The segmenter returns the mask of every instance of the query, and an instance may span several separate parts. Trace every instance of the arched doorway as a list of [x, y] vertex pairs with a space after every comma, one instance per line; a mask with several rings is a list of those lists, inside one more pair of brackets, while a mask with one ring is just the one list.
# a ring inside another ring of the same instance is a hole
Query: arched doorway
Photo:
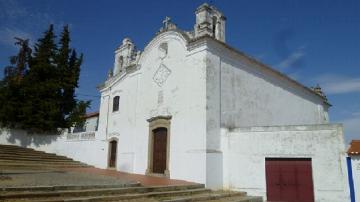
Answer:
[[167, 128], [161, 127], [153, 130], [153, 153], [152, 157], [153, 167], [152, 169], [153, 173], [162, 174], [164, 174], [166, 169], [167, 157]]
[[117, 141], [115, 140], [113, 140], [109, 142], [109, 154], [108, 167], [110, 168], [114, 168], [116, 167], [117, 151]]
[[147, 175], [153, 175], [165, 177], [169, 178], [170, 176], [169, 166], [170, 158], [170, 145], [171, 133], [170, 135], [171, 116], [157, 116], [147, 120], [149, 123], [149, 131], [148, 154], [148, 164], [146, 172]]

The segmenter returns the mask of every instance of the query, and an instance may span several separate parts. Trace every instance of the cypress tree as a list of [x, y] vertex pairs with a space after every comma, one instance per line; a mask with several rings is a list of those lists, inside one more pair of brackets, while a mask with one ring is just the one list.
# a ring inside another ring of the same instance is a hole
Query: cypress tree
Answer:
[[27, 97], [25, 104], [25, 108], [24, 112], [26, 117], [24, 124], [24, 128], [30, 129], [30, 130], [35, 132], [50, 131], [56, 131], [57, 122], [61, 120], [61, 112], [59, 108], [59, 102], [60, 94], [58, 82], [57, 68], [55, 63], [57, 47], [55, 43], [55, 36], [53, 30], [53, 25], [50, 25], [49, 29], [44, 33], [44, 37], [39, 39], [35, 46], [33, 56], [27, 77], [25, 90]]
[[60, 43], [60, 47], [58, 53], [58, 68], [60, 75], [59, 79], [60, 83], [62, 96], [62, 100], [61, 109], [64, 116], [64, 126], [68, 126], [72, 122], [70, 117], [69, 117], [72, 112], [78, 104], [77, 100], [75, 98], [75, 90], [78, 86], [78, 82], [80, 73], [80, 67], [82, 62], [82, 58], [83, 58], [82, 54], [78, 58], [76, 51], [69, 48], [70, 39], [69, 34], [68, 26], [65, 26], [61, 35]]
[[29, 63], [31, 59], [31, 54], [32, 50], [29, 46], [29, 41], [19, 38], [15, 38], [15, 45], [20, 46], [19, 53], [15, 56], [10, 57], [10, 65], [5, 68], [4, 75], [4, 79], [0, 83], [0, 125], [3, 127], [18, 127], [23, 122], [24, 118], [23, 110], [24, 106], [23, 103], [25, 96], [23, 88], [24, 88], [24, 83], [23, 81], [29, 67]]
[[75, 90], [78, 86], [78, 83], [83, 56], [76, 53], [76, 51], [70, 48], [70, 34], [67, 25], [62, 31], [58, 45], [55, 41], [54, 27], [50, 25], [48, 30], [44, 32], [43, 37], [38, 40], [34, 47], [33, 53], [28, 44], [28, 40], [17, 39], [17, 44], [21, 47], [17, 55], [10, 58], [10, 66], [5, 68], [5, 75], [4, 79], [0, 81], [0, 123], [2, 127], [19, 128], [32, 132], [36, 132], [40, 133], [57, 132], [59, 128], [68, 128], [77, 123], [83, 123], [86, 110], [90, 105], [90, 101], [80, 101], [75, 98]]

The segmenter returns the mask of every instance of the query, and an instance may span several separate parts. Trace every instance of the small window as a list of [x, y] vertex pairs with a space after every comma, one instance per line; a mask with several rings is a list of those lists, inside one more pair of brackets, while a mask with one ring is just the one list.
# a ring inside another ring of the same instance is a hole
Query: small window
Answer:
[[113, 112], [120, 110], [119, 109], [119, 104], [120, 96], [115, 96], [113, 99]]
[[118, 59], [118, 62], [120, 69], [123, 65], [123, 56], [120, 56]]
[[216, 16], [213, 16], [213, 21], [212, 26], [213, 24], [213, 31], [212, 29], [213, 35], [215, 38], [216, 36], [216, 30], [217, 26], [216, 28], [217, 24], [217, 20]]

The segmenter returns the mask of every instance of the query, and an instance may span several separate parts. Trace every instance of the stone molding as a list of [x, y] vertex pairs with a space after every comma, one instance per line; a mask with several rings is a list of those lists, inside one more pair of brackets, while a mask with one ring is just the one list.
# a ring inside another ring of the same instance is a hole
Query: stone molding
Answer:
[[[149, 123], [149, 127], [148, 156], [148, 160], [146, 172], [146, 175], [163, 177], [170, 178], [169, 164], [170, 158], [169, 160], [170, 154], [170, 142], [171, 134], [170, 130], [171, 122], [171, 116], [156, 116], [158, 117], [153, 117], [147, 120]], [[164, 172], [164, 174], [153, 173], [152, 168], [153, 170], [153, 145], [154, 137], [153, 139], [154, 134], [153, 131], [158, 128], [166, 128], [167, 130], [167, 135], [166, 164], [166, 168]]]

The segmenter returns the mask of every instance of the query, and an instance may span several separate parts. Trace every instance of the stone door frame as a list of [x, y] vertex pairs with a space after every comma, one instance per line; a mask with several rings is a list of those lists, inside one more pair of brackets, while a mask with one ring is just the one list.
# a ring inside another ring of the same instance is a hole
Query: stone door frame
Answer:
[[[171, 121], [171, 116], [156, 116], [158, 117], [154, 117], [147, 120], [149, 123], [149, 128], [148, 149], [148, 160], [146, 172], [146, 175], [160, 176], [163, 177], [170, 178], [169, 164], [170, 158], [170, 152], [169, 154], [170, 148], [170, 135], [171, 137], [170, 129]], [[167, 130], [166, 152], [166, 168], [164, 172], [164, 174], [153, 173], [153, 160], [154, 140], [154, 133], [153, 131], [158, 128], [166, 128]]]
[[[107, 166], [108, 169], [115, 169], [116, 171], [117, 166], [118, 150], [119, 145], [119, 141], [118, 138], [114, 137], [113, 137], [109, 139], [108, 140], [108, 151]], [[114, 167], [110, 167], [111, 156], [111, 152], [112, 148], [111, 142], [114, 142], [112, 141], [116, 141], [116, 146], [115, 163]]]

